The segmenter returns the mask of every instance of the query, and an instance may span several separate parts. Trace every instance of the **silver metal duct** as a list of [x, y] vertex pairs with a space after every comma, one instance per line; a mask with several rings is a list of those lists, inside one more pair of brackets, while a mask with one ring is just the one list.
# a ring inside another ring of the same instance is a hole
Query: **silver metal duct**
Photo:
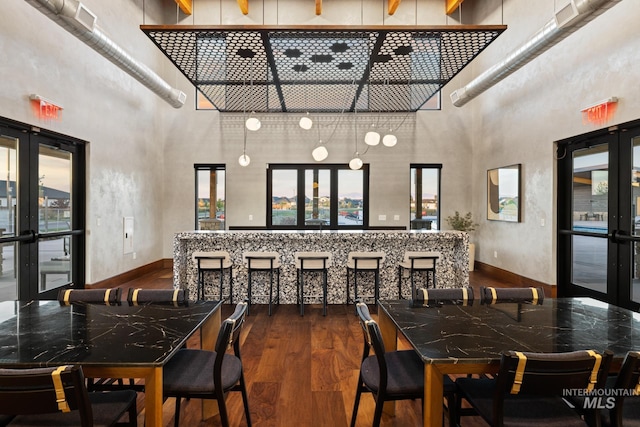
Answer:
[[508, 76], [574, 32], [588, 23], [622, 0], [571, 0], [569, 4], [557, 12], [554, 17], [548, 22], [533, 36], [519, 48], [514, 51], [504, 59], [480, 75], [465, 86], [456, 90], [450, 95], [453, 105], [459, 107], [464, 105], [471, 100]]
[[96, 23], [97, 17], [81, 3], [76, 0], [24, 0], [85, 43], [147, 87], [175, 108], [180, 108], [185, 104], [186, 94], [170, 85], [148, 67], [136, 60], [107, 36]]

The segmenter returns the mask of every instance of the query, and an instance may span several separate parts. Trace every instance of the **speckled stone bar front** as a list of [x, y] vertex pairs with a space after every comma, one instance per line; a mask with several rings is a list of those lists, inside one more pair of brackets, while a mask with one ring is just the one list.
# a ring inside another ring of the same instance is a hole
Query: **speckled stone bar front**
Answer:
[[[352, 251], [382, 251], [387, 255], [381, 268], [380, 299], [398, 299], [398, 263], [402, 260], [405, 251], [437, 251], [442, 255], [437, 262], [437, 275], [438, 287], [457, 287], [468, 286], [468, 234], [456, 231], [413, 231], [196, 231], [176, 233], [174, 240], [174, 285], [184, 288], [188, 288], [192, 297], [196, 296], [197, 268], [191, 254], [197, 251], [229, 251], [233, 265], [234, 287], [234, 302], [247, 298], [247, 272], [242, 262], [242, 253], [249, 251], [278, 251], [282, 265], [280, 293], [280, 303], [296, 303], [296, 272], [293, 253], [300, 251], [326, 251], [332, 253], [332, 263], [328, 273], [328, 304], [346, 304], [346, 266], [348, 253]], [[255, 274], [253, 278], [253, 303], [266, 303], [265, 287], [268, 276]], [[362, 276], [358, 280], [359, 294], [373, 295], [373, 279]], [[410, 294], [410, 282], [403, 279], [403, 294], [406, 299]], [[316, 286], [311, 286], [310, 293], [321, 294]], [[310, 275], [310, 283], [318, 282], [319, 277]], [[306, 301], [308, 303], [320, 302], [320, 298]], [[206, 291], [211, 292], [213, 287], [207, 286]]]

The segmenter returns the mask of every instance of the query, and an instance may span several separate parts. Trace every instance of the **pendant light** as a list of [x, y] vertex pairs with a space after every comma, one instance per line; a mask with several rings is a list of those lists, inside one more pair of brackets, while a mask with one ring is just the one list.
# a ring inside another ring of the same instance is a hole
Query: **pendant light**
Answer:
[[349, 164], [349, 168], [353, 170], [359, 170], [363, 165], [363, 161], [359, 158], [360, 153], [358, 151], [357, 126], [357, 114], [354, 108], [354, 132], [355, 148], [354, 157], [350, 160]]
[[[246, 128], [251, 131], [255, 131], [259, 130], [261, 126], [261, 122], [258, 118], [254, 116], [256, 111], [252, 111], [250, 117], [246, 119], [245, 124]], [[253, 94], [253, 62], [254, 56], [251, 56], [251, 63], [250, 70], [251, 74], [250, 89], [250, 93]], [[246, 95], [245, 98], [246, 101]]]
[[[319, 162], [325, 160], [328, 156], [328, 152], [327, 148], [323, 145], [319, 145], [319, 146], [315, 148], [312, 152], [312, 156], [314, 160]], [[322, 141], [320, 141], [320, 144], [322, 144]]]
[[393, 134], [391, 133], [392, 129], [389, 130], [390, 133], [385, 135], [382, 140], [384, 146], [389, 147], [394, 147], [397, 143], [397, 137]]
[[[375, 122], [371, 124], [371, 129], [365, 134], [364, 139], [365, 143], [370, 146], [375, 146], [379, 144], [381, 138], [380, 134], [376, 129], [376, 123], [379, 122], [379, 113]], [[372, 101], [371, 80], [371, 76], [373, 65], [371, 61], [369, 63], [369, 71], [368, 69], [369, 77], [369, 87], [368, 91], [369, 95], [369, 110], [372, 111]]]
[[[247, 136], [248, 125], [243, 126], [243, 151], [242, 155], [238, 159], [239, 166], [246, 167], [250, 164], [250, 157], [246, 154], [246, 150]], [[246, 118], [246, 95], [243, 98], [243, 118]], [[246, 86], [246, 77], [243, 81], [243, 90]], [[245, 120], [245, 125], [247, 122]]]
[[309, 130], [311, 129], [313, 125], [313, 121], [312, 120], [309, 116], [309, 112], [307, 112], [306, 115], [301, 118], [299, 122], [299, 126], [303, 129], [305, 130]]

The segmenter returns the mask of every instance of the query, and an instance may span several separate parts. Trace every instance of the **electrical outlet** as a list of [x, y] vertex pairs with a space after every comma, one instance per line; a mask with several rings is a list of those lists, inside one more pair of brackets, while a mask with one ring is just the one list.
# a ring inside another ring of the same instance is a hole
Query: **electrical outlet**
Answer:
[[497, 251], [494, 251], [494, 258], [497, 258], [498, 256], [498, 255]]
[[380, 220], [378, 221], [386, 221], [386, 215], [379, 215], [378, 219]]
[[253, 215], [250, 214], [249, 217], [249, 221], [253, 221]]
[[135, 259], [137, 258], [137, 253], [135, 252], [132, 253], [132, 258]]
[[400, 219], [400, 215], [394, 215], [394, 221], [399, 221]]
[[546, 219], [542, 218], [540, 220], [540, 226], [543, 227], [545, 226], [545, 220]]

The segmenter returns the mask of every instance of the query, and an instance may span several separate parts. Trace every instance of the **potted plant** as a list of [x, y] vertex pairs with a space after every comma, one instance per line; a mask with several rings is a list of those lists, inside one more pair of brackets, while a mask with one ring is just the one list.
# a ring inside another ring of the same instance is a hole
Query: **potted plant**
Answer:
[[[474, 230], [479, 225], [473, 221], [472, 214], [471, 212], [467, 212], [463, 217], [458, 211], [455, 211], [455, 214], [446, 218], [446, 220], [450, 227], [455, 230], [467, 232], [468, 233]], [[474, 271], [475, 253], [475, 245], [469, 241], [469, 271]]]

